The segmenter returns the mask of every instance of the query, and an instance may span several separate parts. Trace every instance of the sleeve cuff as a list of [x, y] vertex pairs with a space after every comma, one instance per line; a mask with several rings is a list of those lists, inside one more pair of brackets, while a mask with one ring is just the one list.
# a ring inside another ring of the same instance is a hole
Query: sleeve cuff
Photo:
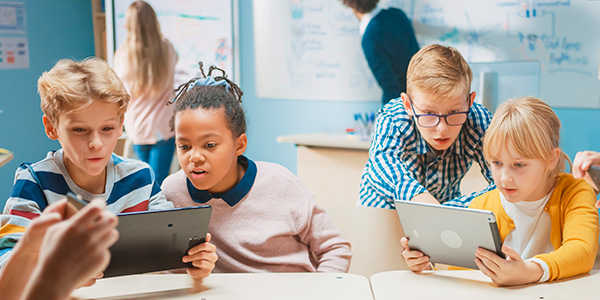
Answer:
[[541, 267], [543, 271], [543, 275], [541, 277], [538, 282], [544, 282], [548, 281], [549, 277], [549, 268], [547, 264], [542, 260], [534, 257], [535, 258], [526, 259], [525, 262], [532, 262], [537, 263]]

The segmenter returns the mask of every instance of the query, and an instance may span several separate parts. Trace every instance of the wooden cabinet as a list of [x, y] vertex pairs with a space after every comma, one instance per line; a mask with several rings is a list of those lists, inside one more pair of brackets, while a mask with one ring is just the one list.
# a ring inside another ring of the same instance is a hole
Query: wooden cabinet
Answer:
[[91, 0], [92, 4], [93, 27], [94, 31], [95, 56], [106, 60], [107, 56], [106, 41], [106, 24], [104, 0]]

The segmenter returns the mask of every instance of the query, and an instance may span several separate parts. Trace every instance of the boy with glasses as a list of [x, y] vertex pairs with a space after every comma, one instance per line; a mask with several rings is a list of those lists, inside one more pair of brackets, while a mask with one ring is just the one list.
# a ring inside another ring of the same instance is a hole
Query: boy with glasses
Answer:
[[[413, 201], [467, 207], [474, 197], [495, 188], [490, 170], [483, 156], [482, 147], [482, 139], [491, 119], [491, 113], [480, 104], [474, 102], [476, 92], [470, 92], [472, 73], [466, 61], [456, 49], [439, 45], [431, 45], [422, 49], [413, 56], [409, 64], [407, 74], [407, 91], [398, 98], [392, 100], [380, 110], [367, 162], [361, 179], [359, 204], [364, 206], [394, 209], [394, 200]], [[474, 161], [480, 165], [482, 174], [490, 184], [486, 189], [469, 195], [460, 195], [460, 182]]]

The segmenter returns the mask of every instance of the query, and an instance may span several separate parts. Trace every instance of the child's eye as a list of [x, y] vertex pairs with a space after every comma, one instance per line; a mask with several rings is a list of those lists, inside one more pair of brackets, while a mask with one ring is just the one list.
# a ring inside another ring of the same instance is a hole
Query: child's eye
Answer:
[[105, 127], [101, 129], [104, 131], [110, 131], [114, 130], [114, 127]]
[[207, 148], [212, 148], [216, 147], [217, 144], [215, 143], [208, 143], [204, 146]]
[[525, 166], [525, 164], [521, 163], [516, 163], [513, 165], [517, 168], [521, 168]]
[[85, 129], [83, 128], [72, 128], [72, 131], [77, 132], [85, 132]]
[[190, 149], [190, 146], [181, 144], [177, 146], [179, 147], [178, 148], [182, 150], [186, 150]]
[[502, 162], [498, 161], [492, 161], [491, 163], [494, 165], [501, 166], [502, 164]]

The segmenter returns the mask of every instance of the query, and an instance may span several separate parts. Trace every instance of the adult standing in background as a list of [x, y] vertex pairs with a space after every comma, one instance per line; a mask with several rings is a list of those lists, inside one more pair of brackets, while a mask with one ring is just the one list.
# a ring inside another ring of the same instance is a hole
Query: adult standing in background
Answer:
[[360, 21], [359, 31], [362, 36], [362, 48], [370, 69], [383, 92], [382, 99], [383, 105], [395, 98], [399, 98], [402, 92], [406, 92], [406, 72], [410, 59], [419, 49], [411, 22], [402, 10], [394, 8], [381, 9], [377, 7], [379, 0], [341, 0], [344, 5], [351, 8]]
[[170, 128], [169, 121], [173, 113], [173, 106], [166, 106], [168, 101], [174, 99], [174, 80], [175, 66], [178, 58], [174, 48], [168, 40], [163, 37], [155, 11], [149, 4], [143, 1], [135, 1], [128, 8], [125, 15], [125, 24], [127, 35], [124, 44], [115, 52], [114, 68], [132, 97], [125, 115], [124, 125], [128, 136], [133, 142], [133, 150], [142, 161], [149, 163], [156, 175], [156, 180], [159, 186], [168, 175], [175, 148], [174, 133]]

